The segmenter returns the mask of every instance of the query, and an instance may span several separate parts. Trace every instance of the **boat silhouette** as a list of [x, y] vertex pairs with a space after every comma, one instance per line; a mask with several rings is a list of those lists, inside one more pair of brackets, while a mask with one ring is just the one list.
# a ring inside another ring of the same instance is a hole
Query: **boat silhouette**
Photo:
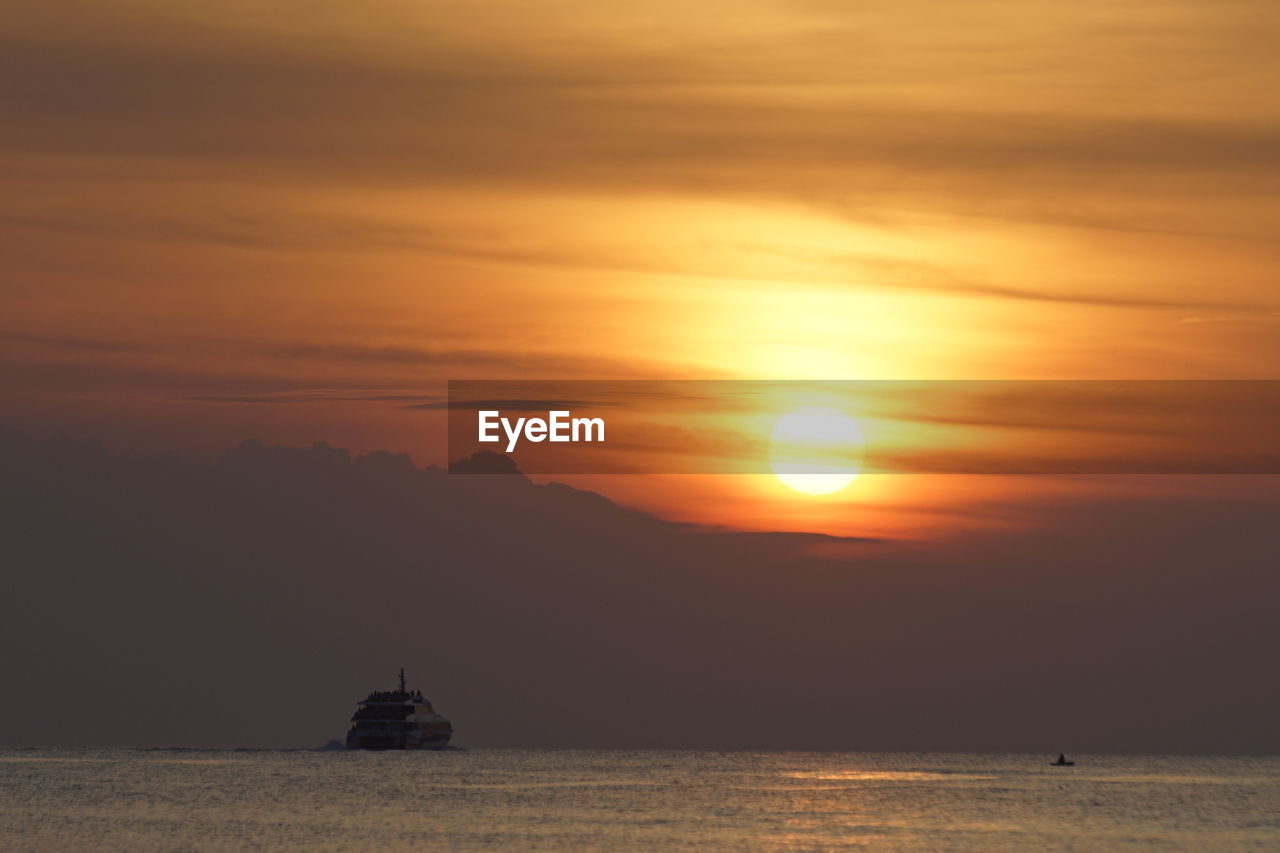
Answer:
[[452, 726], [449, 720], [436, 712], [420, 691], [408, 691], [402, 667], [400, 669], [398, 689], [391, 691], [372, 691], [366, 699], [359, 700], [356, 713], [351, 718], [352, 726], [347, 735], [346, 744], [347, 749], [379, 750], [398, 749], [418, 749], [437, 750], [447, 748], [452, 734]]

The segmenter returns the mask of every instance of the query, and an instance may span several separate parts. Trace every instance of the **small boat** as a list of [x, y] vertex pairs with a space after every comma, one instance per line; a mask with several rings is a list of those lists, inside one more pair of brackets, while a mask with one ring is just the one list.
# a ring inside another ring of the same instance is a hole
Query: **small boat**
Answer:
[[1057, 760], [1049, 764], [1049, 766], [1064, 766], [1069, 767], [1075, 765], [1075, 761], [1067, 761], [1064, 754], [1060, 754]]

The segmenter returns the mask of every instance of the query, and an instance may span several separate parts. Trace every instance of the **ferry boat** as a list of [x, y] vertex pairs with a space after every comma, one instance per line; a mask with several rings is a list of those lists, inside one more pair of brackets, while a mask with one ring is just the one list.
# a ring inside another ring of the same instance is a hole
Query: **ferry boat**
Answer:
[[438, 750], [447, 747], [452, 735], [452, 726], [449, 720], [436, 712], [420, 691], [407, 691], [403, 667], [400, 669], [398, 690], [371, 692], [365, 700], [359, 700], [357, 710], [350, 720], [353, 724], [346, 737], [346, 749], [386, 750], [395, 749], [425, 749]]

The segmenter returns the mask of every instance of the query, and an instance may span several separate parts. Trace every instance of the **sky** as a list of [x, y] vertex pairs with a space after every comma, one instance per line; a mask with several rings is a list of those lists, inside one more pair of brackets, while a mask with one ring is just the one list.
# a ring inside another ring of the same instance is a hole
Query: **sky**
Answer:
[[[0, 421], [41, 434], [63, 431], [136, 452], [214, 453], [246, 439], [409, 452], [420, 465], [445, 462], [443, 413], [429, 407], [450, 379], [1272, 379], [1280, 346], [1277, 229], [1280, 16], [1269, 2], [684, 2], [657, 0], [632, 9], [587, 2], [158, 3], [17, 2], [0, 25], [5, 88], [0, 97], [0, 239], [7, 267], [0, 289]], [[942, 533], [982, 507], [1081, 489], [1078, 483], [904, 478], [891, 485], [866, 478], [820, 502], [753, 479], [592, 478], [574, 482], [671, 517], [710, 524], [907, 536]]]
[[[400, 664], [455, 725], [463, 745], [1274, 752], [1278, 476], [949, 473], [946, 445], [906, 473], [861, 475], [833, 495], [801, 494], [768, 473], [464, 477], [445, 474], [449, 380], [1275, 380], [1280, 356], [1280, 53], [1280, 9], [1266, 0], [1128, 2], [745, 0], [624, 4], [561, 0], [218, 0], [10, 0], [0, 23], [0, 527], [6, 566], [0, 639], [25, 654], [0, 656], [0, 679], [21, 696], [73, 691], [94, 706], [0, 707], [0, 730], [8, 743], [312, 747], [344, 733], [352, 700], [385, 686]], [[922, 431], [975, 424], [1048, 436], [1062, 408], [989, 406], [903, 414]], [[1104, 427], [1136, 410], [1128, 397], [1065, 417]], [[1240, 414], [1268, 452], [1280, 406]], [[1137, 413], [1153, 443], [1183, 428], [1155, 407]], [[305, 697], [292, 714], [262, 720], [260, 695]]]

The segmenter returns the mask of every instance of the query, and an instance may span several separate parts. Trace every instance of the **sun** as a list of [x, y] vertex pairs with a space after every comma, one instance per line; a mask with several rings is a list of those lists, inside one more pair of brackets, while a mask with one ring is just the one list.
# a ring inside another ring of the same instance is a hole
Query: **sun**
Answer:
[[843, 490], [854, 480], [862, 466], [864, 450], [864, 440], [856, 422], [849, 416], [833, 408], [812, 406], [796, 409], [779, 418], [772, 431], [770, 442], [770, 463], [772, 471], [779, 481], [796, 492], [811, 495], [829, 495]]

